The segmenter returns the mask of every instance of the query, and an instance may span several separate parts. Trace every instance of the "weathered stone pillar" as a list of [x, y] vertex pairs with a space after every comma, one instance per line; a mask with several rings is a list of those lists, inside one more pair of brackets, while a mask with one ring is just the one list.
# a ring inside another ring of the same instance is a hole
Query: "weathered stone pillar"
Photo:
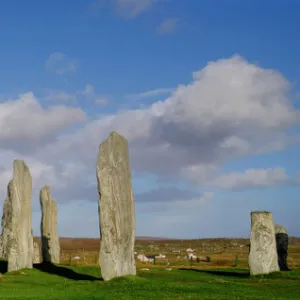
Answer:
[[281, 271], [288, 271], [289, 269], [287, 265], [288, 244], [289, 240], [288, 239], [288, 234], [287, 230], [283, 226], [277, 225], [275, 225], [276, 244], [277, 248], [278, 262], [279, 267]]
[[41, 261], [41, 254], [40, 247], [39, 243], [38, 243], [34, 241], [33, 244], [33, 264], [39, 264]]
[[270, 212], [262, 211], [251, 212], [251, 224], [250, 247], [250, 251], [248, 260], [251, 275], [266, 274], [277, 271], [279, 271], [278, 261], [277, 255], [274, 224], [272, 215]]
[[8, 257], [8, 240], [10, 235], [11, 227], [11, 221], [12, 215], [11, 206], [11, 202], [7, 196], [6, 198], [3, 205], [3, 212], [2, 219], [1, 223], [2, 231], [0, 239], [0, 258], [7, 259]]
[[104, 280], [109, 280], [115, 277], [127, 275], [136, 275], [136, 269], [134, 255], [135, 231], [135, 211], [132, 187], [128, 145], [127, 140], [116, 132], [112, 132], [109, 136], [100, 146], [97, 163], [97, 176], [99, 199], [99, 221], [101, 238], [101, 242], [99, 262], [101, 269], [101, 275]]
[[8, 272], [19, 270], [25, 268], [32, 268], [33, 260], [33, 247], [32, 224], [32, 179], [28, 166], [21, 160], [15, 160], [13, 163], [13, 177], [8, 186], [8, 210], [11, 210], [11, 220], [9, 217], [11, 224], [7, 227], [11, 228], [7, 246], [8, 268]]
[[43, 262], [60, 263], [60, 248], [59, 239], [57, 231], [57, 214], [58, 212], [56, 203], [51, 196], [50, 187], [46, 185], [41, 189], [40, 194], [40, 201], [42, 214], [41, 223], [41, 230], [42, 252], [42, 256]]

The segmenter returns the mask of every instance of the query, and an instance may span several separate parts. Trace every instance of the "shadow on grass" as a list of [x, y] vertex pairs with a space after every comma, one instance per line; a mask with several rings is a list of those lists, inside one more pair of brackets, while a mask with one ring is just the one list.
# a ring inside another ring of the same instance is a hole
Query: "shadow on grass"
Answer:
[[40, 264], [34, 264], [33, 266], [34, 268], [46, 273], [51, 274], [57, 275], [69, 279], [81, 281], [101, 281], [104, 279], [91, 276], [92, 275], [82, 274], [78, 273], [68, 268], [60, 266], [55, 265], [51, 263], [42, 263]]
[[192, 271], [196, 272], [209, 274], [214, 275], [228, 277], [245, 278], [251, 277], [249, 272], [231, 271], [227, 271], [209, 270], [203, 270], [187, 268], [179, 268], [179, 270], [185, 270]]
[[0, 261], [0, 273], [4, 274], [5, 273], [7, 272], [8, 265], [7, 261], [1, 260]]

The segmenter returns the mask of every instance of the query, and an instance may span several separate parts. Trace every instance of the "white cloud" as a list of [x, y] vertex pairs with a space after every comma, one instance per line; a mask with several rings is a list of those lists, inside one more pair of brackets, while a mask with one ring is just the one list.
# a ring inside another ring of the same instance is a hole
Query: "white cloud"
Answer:
[[157, 32], [160, 34], [167, 34], [172, 32], [178, 27], [179, 19], [180, 18], [166, 18], [161, 22], [157, 28]]
[[63, 75], [67, 73], [69, 73], [76, 72], [78, 68], [78, 61], [74, 59], [67, 56], [67, 55], [60, 52], [56, 52], [51, 54], [50, 54], [46, 61], [45, 65], [48, 70], [54, 72], [59, 75]]
[[31, 92], [19, 96], [19, 98], [15, 100], [11, 100], [1, 103], [0, 104], [0, 135], [1, 147], [12, 147], [17, 144], [23, 143], [23, 147], [27, 144], [31, 144], [33, 147], [45, 139], [55, 135], [62, 129], [70, 127], [75, 124], [85, 121], [86, 113], [79, 108], [66, 107], [62, 105], [52, 106], [45, 108], [41, 107], [38, 101]]
[[52, 147], [63, 156], [70, 153], [70, 149], [76, 149], [73, 154], [74, 158], [92, 162], [98, 149], [98, 144], [111, 130], [116, 130], [127, 137], [130, 143], [132, 165], [136, 170], [164, 174], [184, 174], [201, 169], [204, 177], [206, 171], [218, 170], [224, 162], [234, 158], [281, 150], [293, 143], [298, 142], [300, 137], [288, 136], [285, 131], [299, 123], [299, 111], [292, 106], [287, 96], [290, 83], [277, 71], [264, 69], [251, 64], [239, 56], [234, 56], [228, 59], [222, 59], [215, 62], [210, 62], [205, 68], [193, 74], [193, 80], [190, 84], [179, 86], [166, 101], [158, 101], [147, 108], [125, 111], [112, 115], [104, 116], [94, 120], [73, 134], [67, 135], [58, 140], [56, 144], [51, 145], [47, 151], [52, 151]]
[[275, 168], [257, 169], [248, 169], [243, 172], [236, 172], [226, 173], [216, 177], [213, 181], [207, 182], [207, 185], [212, 187], [235, 190], [243, 190], [253, 188], [263, 188], [283, 185], [294, 184], [298, 183], [298, 180], [290, 178], [286, 173], [285, 169], [281, 167], [273, 167]]
[[170, 94], [173, 90], [174, 92], [174, 88], [157, 88], [159, 89], [150, 90], [145, 92], [132, 94], [125, 95], [125, 98], [132, 100], [140, 100], [145, 98], [149, 98], [157, 96], [165, 95], [166, 94]]

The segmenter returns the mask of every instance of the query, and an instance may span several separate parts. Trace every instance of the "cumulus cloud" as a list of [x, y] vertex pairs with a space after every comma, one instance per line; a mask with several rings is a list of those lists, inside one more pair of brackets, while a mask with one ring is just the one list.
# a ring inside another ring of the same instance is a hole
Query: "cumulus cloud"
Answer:
[[72, 58], [71, 58], [65, 54], [60, 52], [56, 52], [51, 54], [50, 54], [46, 61], [45, 65], [48, 70], [53, 72], [59, 75], [63, 75], [67, 73], [69, 73], [76, 72], [78, 67], [78, 61]]
[[[43, 146], [53, 142], [56, 138], [63, 130], [72, 128], [73, 125], [80, 124], [86, 120], [86, 114], [79, 108], [68, 107], [61, 105], [51, 106], [44, 108], [40, 105], [37, 98], [31, 92], [20, 95], [17, 99], [6, 101], [0, 104], [0, 140], [1, 144], [0, 149], [0, 192], [3, 200], [7, 185], [12, 176], [12, 162], [16, 159], [23, 159], [29, 167], [33, 178], [33, 187], [35, 191], [45, 184], [49, 184], [57, 189], [63, 190], [68, 184], [68, 190], [74, 181], [74, 178], [78, 179], [77, 174], [72, 170], [72, 178], [66, 175], [67, 167], [67, 162], [54, 161], [51, 157], [43, 159], [39, 158], [39, 151], [43, 152]], [[75, 165], [78, 170], [80, 163]]]
[[46, 151], [50, 151], [54, 148], [63, 156], [70, 153], [70, 149], [76, 149], [73, 154], [74, 158], [93, 161], [97, 151], [99, 141], [105, 138], [111, 130], [117, 130], [129, 139], [133, 168], [139, 171], [143, 171], [166, 175], [175, 174], [182, 175], [188, 178], [190, 172], [202, 172], [203, 178], [207, 169], [210, 173], [222, 167], [223, 163], [235, 158], [281, 150], [293, 143], [300, 141], [298, 136], [287, 136], [287, 130], [299, 123], [299, 111], [292, 106], [287, 96], [289, 89], [289, 82], [277, 71], [264, 69], [250, 63], [238, 56], [234, 56], [228, 59], [223, 59], [210, 63], [201, 70], [193, 74], [193, 80], [190, 84], [179, 86], [167, 100], [155, 102], [149, 108], [123, 111], [113, 115], [106, 115], [94, 120], [76, 132], [65, 136], [58, 140], [56, 144], [50, 145]]
[[157, 28], [157, 32], [160, 34], [167, 34], [173, 32], [178, 26], [179, 22], [179, 18], [166, 18], [161, 22]]
[[0, 104], [0, 134], [1, 148], [9, 148], [13, 149], [20, 148], [26, 148], [26, 146], [33, 148], [38, 145], [49, 142], [55, 135], [63, 129], [70, 127], [75, 124], [85, 121], [86, 113], [79, 108], [67, 107], [62, 105], [52, 106], [47, 108], [43, 108], [33, 94], [30, 92], [21, 95], [15, 100], [11, 100], [1, 103]]

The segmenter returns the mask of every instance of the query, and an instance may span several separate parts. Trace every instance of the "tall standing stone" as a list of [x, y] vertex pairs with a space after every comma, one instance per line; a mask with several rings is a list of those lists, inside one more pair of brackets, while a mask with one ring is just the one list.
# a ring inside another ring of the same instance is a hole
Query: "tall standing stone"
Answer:
[[97, 163], [97, 177], [99, 198], [98, 207], [101, 242], [99, 262], [101, 270], [101, 274], [104, 280], [109, 280], [115, 277], [127, 275], [136, 275], [136, 269], [134, 255], [135, 231], [135, 211], [132, 187], [128, 145], [127, 140], [116, 132], [112, 132], [106, 140], [100, 145]]
[[284, 227], [279, 225], [275, 225], [276, 244], [277, 248], [278, 260], [278, 264], [281, 271], [288, 271], [289, 269], [287, 265], [288, 244], [288, 231]]
[[2, 231], [0, 239], [0, 258], [7, 259], [8, 257], [8, 240], [10, 236], [11, 228], [11, 223], [12, 213], [11, 206], [11, 202], [7, 196], [6, 198], [3, 205], [3, 212], [2, 219], [1, 223]]
[[58, 212], [56, 203], [51, 196], [50, 187], [46, 185], [41, 189], [40, 194], [40, 201], [42, 214], [41, 223], [41, 229], [42, 251], [43, 262], [57, 263], [56, 264], [60, 263], [60, 248], [59, 239], [57, 231], [57, 214]]
[[272, 213], [264, 211], [256, 211], [251, 213], [251, 224], [250, 247], [250, 251], [248, 261], [251, 275], [266, 274], [277, 271], [279, 271], [278, 260], [276, 246], [275, 231]]
[[25, 268], [32, 268], [33, 260], [33, 247], [32, 224], [32, 178], [29, 169], [23, 160], [15, 160], [13, 163], [13, 177], [8, 186], [8, 206], [11, 210], [10, 229], [11, 227], [10, 234], [7, 245], [8, 268], [8, 272], [19, 270]]

